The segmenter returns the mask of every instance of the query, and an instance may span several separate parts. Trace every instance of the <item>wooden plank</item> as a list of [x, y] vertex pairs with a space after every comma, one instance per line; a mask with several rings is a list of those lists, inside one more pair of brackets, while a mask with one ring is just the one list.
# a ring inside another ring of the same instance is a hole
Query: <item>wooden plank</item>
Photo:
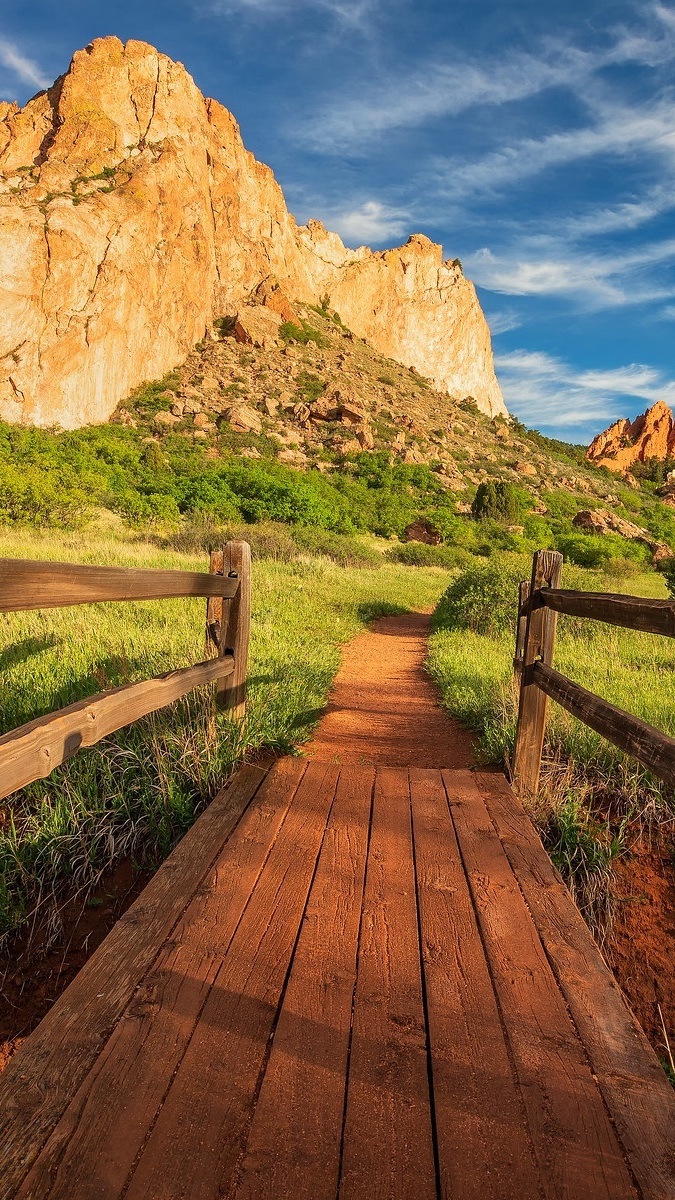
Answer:
[[337, 1192], [346, 1075], [374, 774], [373, 768], [352, 766], [343, 768], [309, 900], [251, 1130], [235, 1200], [260, 1200], [264, 1195], [279, 1200], [334, 1200]]
[[466, 771], [442, 772], [454, 822], [517, 1075], [523, 1095], [532, 1140], [546, 1196], [576, 1200], [627, 1199], [637, 1194], [600, 1092], [516, 880], [472, 775]]
[[564, 614], [587, 618], [635, 630], [668, 636], [675, 637], [675, 600], [644, 599], [639, 597], [608, 593], [596, 593], [550, 588], [541, 593], [540, 602], [547, 608]]
[[300, 760], [284, 759], [272, 768], [206, 878], [145, 977], [17, 1196], [17, 1200], [46, 1198], [64, 1200], [95, 1194], [98, 1200], [118, 1200], [164, 1098], [170, 1081], [177, 1070], [238, 925], [306, 767]]
[[33, 781], [47, 776], [58, 766], [84, 748], [93, 746], [103, 738], [145, 716], [175, 701], [193, 689], [234, 673], [234, 660], [230, 657], [203, 662], [192, 667], [172, 671], [153, 679], [113, 688], [30, 722], [0, 737], [0, 799]]
[[170, 1200], [216, 1200], [232, 1186], [244, 1148], [279, 1006], [337, 784], [338, 769], [329, 764], [310, 763], [307, 769], [200, 1015], [198, 1023], [125, 1191], [125, 1200], [147, 1200], [149, 1196]]
[[61, 607], [93, 602], [159, 599], [194, 596], [234, 596], [239, 581], [204, 573], [173, 570], [104, 567], [67, 563], [0, 558], [0, 612], [20, 611]]
[[16, 1191], [99, 1054], [102, 1045], [129, 1002], [135, 988], [155, 959], [158, 948], [169, 936], [264, 779], [265, 771], [246, 765], [215, 798], [90, 959], [0, 1075], [0, 1200], [15, 1200]]
[[559, 584], [562, 568], [562, 555], [552, 551], [539, 551], [534, 555], [530, 594], [530, 605], [527, 620], [522, 662], [518, 717], [513, 764], [514, 779], [519, 790], [533, 794], [537, 791], [547, 715], [548, 699], [533, 683], [528, 669], [538, 658], [547, 664], [552, 661], [555, 639], [556, 613], [543, 607], [534, 607], [537, 597], [542, 588], [555, 587]]
[[675, 1094], [642, 1030], [627, 1005], [613, 975], [604, 962], [590, 932], [548, 856], [534, 828], [503, 777], [496, 775], [477, 775], [477, 781], [489, 813], [526, 900], [551, 965], [582, 1040], [635, 1177], [646, 1200], [672, 1200], [675, 1195]]
[[421, 967], [412, 848], [408, 771], [381, 767], [377, 772], [355, 996], [339, 1200], [370, 1200], [371, 1196], [395, 1200], [437, 1200], [428, 1068], [426, 1024], [422, 993]]
[[245, 716], [247, 667], [251, 617], [251, 548], [245, 541], [231, 541], [226, 544], [223, 554], [223, 571], [227, 577], [239, 579], [239, 586], [234, 597], [223, 603], [223, 615], [219, 651], [221, 657], [230, 653], [234, 656], [234, 671], [227, 679], [221, 678], [216, 688], [216, 703], [220, 708], [228, 710], [232, 719], [241, 720]]
[[534, 663], [530, 669], [533, 682], [539, 689], [558, 703], [574, 716], [606, 738], [621, 750], [635, 758], [660, 778], [671, 785], [675, 784], [675, 740], [636, 716], [627, 713], [577, 684], [552, 668], [541, 663]]
[[511, 1196], [524, 1200], [540, 1200], [542, 1189], [531, 1146], [522, 1097], [512, 1071], [499, 1012], [440, 772], [420, 769], [410, 771], [416, 871], [432, 1065], [432, 1073], [442, 1199], [499, 1200]]

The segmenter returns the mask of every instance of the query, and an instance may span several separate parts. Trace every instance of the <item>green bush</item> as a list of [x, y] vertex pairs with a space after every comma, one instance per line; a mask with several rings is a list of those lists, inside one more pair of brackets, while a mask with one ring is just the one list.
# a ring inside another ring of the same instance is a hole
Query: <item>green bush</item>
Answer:
[[658, 570], [663, 574], [670, 597], [675, 598], [675, 557], [661, 561], [659, 565]]
[[515, 625], [518, 596], [518, 586], [521, 580], [529, 575], [528, 564], [524, 561], [511, 567], [503, 564], [475, 565], [462, 572], [450, 585], [441, 599], [434, 615], [434, 629], [464, 629], [485, 635], [496, 635]]
[[414, 541], [393, 546], [386, 551], [385, 556], [388, 561], [410, 566], [451, 568], [466, 565], [472, 557], [460, 547], [444, 545], [432, 545]]
[[311, 341], [320, 347], [324, 347], [328, 344], [326, 339], [319, 331], [315, 329], [306, 320], [301, 320], [301, 326], [289, 321], [283, 322], [279, 328], [279, 335], [284, 342], [294, 342], [306, 345]]
[[522, 491], [509, 481], [501, 480], [490, 480], [479, 484], [472, 506], [472, 514], [475, 519], [492, 519], [506, 524], [511, 523], [517, 523], [527, 505], [527, 499]]

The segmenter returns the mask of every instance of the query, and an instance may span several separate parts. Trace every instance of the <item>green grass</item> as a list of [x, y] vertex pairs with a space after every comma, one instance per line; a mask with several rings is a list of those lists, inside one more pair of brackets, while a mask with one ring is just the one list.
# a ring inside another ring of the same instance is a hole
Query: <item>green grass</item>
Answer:
[[[106, 869], [121, 856], [158, 863], [239, 761], [263, 746], [290, 753], [312, 732], [338, 664], [341, 645], [379, 614], [432, 606], [448, 580], [447, 572], [385, 564], [377, 570], [345, 568], [324, 557], [308, 555], [297, 561], [256, 560], [253, 567], [253, 609], [248, 712], [243, 726], [213, 715], [207, 688], [78, 755], [60, 769], [0, 804], [0, 935], [6, 935], [27, 919], [45, 921], [51, 934], [59, 933], [59, 905], [75, 891], [86, 897]], [[188, 600], [100, 605], [2, 616], [5, 649], [0, 656], [0, 720], [3, 733], [35, 717], [110, 686], [145, 678], [204, 658], [204, 601]], [[186, 554], [89, 530], [88, 535], [55, 533], [39, 539], [16, 531], [0, 535], [0, 555], [120, 565], [206, 570], [206, 554]]]
[[[644, 768], [552, 702], [547, 729], [540, 794], [531, 808], [551, 855], [592, 923], [604, 925], [610, 916], [608, 884], [615, 859], [629, 847], [632, 839], [646, 833], [671, 838], [675, 829], [675, 795]], [[528, 575], [526, 558], [503, 555], [500, 577], [491, 591], [472, 567], [463, 610], [458, 601], [459, 588], [456, 581], [438, 607], [429, 652], [429, 669], [449, 710], [477, 732], [483, 756], [494, 763], [511, 758], [517, 715], [517, 688], [513, 680], [514, 629], [517, 579]], [[559, 618], [554, 664], [559, 671], [628, 712], [636, 714], [659, 729], [675, 737], [675, 645], [668, 639], [565, 616]], [[652, 572], [621, 580], [603, 573], [565, 566], [562, 586], [656, 597], [667, 594], [662, 577]], [[465, 628], [468, 618], [475, 628]]]

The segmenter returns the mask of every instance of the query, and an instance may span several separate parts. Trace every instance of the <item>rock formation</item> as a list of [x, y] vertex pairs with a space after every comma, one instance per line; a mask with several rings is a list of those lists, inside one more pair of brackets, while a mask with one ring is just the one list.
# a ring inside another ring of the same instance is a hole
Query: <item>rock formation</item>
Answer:
[[233, 116], [218, 103], [204, 98], [185, 69], [142, 42], [101, 38], [75, 55], [67, 73], [23, 108], [0, 102], [0, 416], [8, 420], [70, 428], [107, 419], [120, 399], [143, 380], [161, 376], [183, 358], [221, 316], [236, 317], [248, 302], [288, 319], [288, 301], [327, 302], [356, 334], [369, 340], [377, 350], [430, 378], [440, 390], [473, 398], [485, 413], [506, 413], [494, 372], [489, 332], [473, 287], [456, 262], [443, 262], [441, 248], [416, 234], [402, 248], [376, 253], [364, 247], [352, 251], [316, 221], [298, 228], [271, 171], [246, 151]]
[[587, 458], [596, 465], [606, 467], [614, 471], [625, 473], [637, 462], [645, 462], [651, 459], [663, 460], [675, 456], [675, 425], [672, 411], [665, 402], [659, 401], [633, 422], [627, 419], [620, 420], [596, 437], [587, 449]]
[[586, 533], [604, 535], [615, 533], [629, 540], [634, 540], [646, 546], [651, 552], [654, 565], [672, 556], [672, 551], [667, 544], [654, 540], [648, 531], [643, 528], [616, 515], [608, 510], [585, 510], [577, 513], [572, 522], [574, 526]]

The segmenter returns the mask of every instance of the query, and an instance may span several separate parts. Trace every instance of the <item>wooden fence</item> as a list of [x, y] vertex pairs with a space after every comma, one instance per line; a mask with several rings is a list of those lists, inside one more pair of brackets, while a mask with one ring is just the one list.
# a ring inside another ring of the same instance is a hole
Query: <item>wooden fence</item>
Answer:
[[0, 737], [0, 799], [44, 776], [83, 748], [92, 746], [112, 733], [169, 704], [199, 686], [215, 682], [215, 703], [238, 719], [244, 715], [250, 616], [250, 548], [246, 542], [233, 541], [211, 555], [210, 574], [169, 570], [113, 568], [50, 562], [0, 559], [0, 612], [23, 611], [111, 601], [142, 600], [200, 596], [208, 598], [206, 620], [206, 661], [147, 680], [113, 688], [32, 721]]
[[514, 783], [521, 792], [533, 794], [538, 787], [549, 697], [561, 704], [566, 710], [640, 762], [668, 784], [675, 785], [675, 740], [638, 718], [618, 708], [559, 673], [552, 666], [558, 613], [587, 618], [640, 631], [675, 637], [675, 602], [612, 594], [584, 592], [560, 589], [563, 555], [550, 551], [538, 551], [534, 557], [531, 581], [520, 584], [514, 669], [520, 681], [519, 709], [513, 765]]

